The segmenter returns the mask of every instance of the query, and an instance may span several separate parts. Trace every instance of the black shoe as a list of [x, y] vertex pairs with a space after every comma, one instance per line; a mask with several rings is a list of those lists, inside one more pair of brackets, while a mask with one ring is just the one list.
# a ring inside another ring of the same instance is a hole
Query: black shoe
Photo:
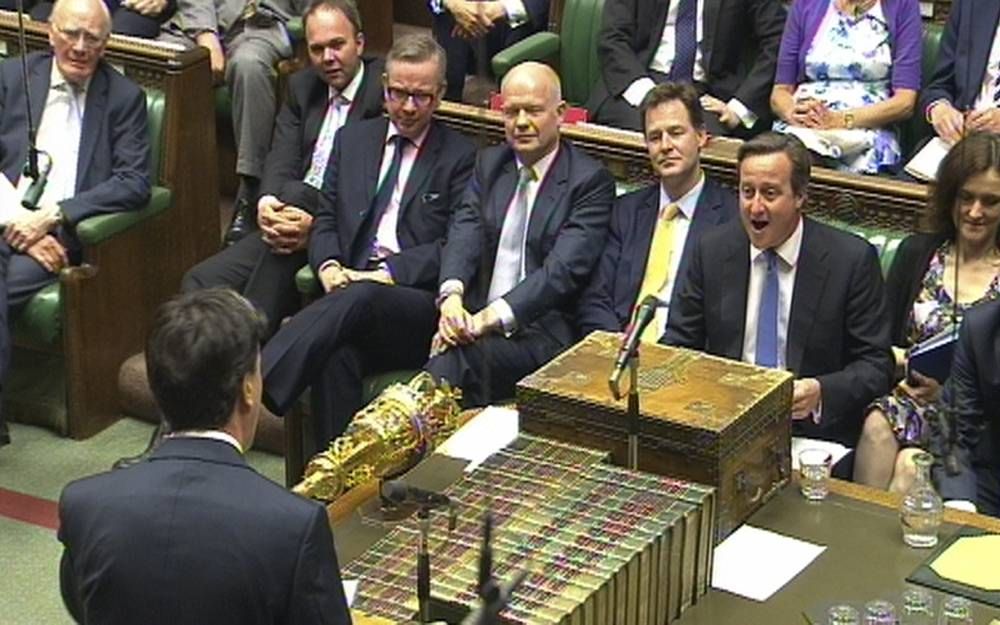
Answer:
[[229, 247], [245, 237], [254, 229], [255, 223], [255, 216], [245, 200], [239, 200], [236, 205], [233, 219], [223, 239], [223, 247]]
[[0, 448], [11, 443], [11, 440], [7, 426], [5, 422], [0, 421]]
[[165, 430], [161, 422], [155, 429], [145, 450], [139, 454], [135, 456], [124, 457], [119, 459], [112, 464], [112, 469], [114, 470], [126, 468], [134, 465], [146, 460], [157, 447], [164, 437]]

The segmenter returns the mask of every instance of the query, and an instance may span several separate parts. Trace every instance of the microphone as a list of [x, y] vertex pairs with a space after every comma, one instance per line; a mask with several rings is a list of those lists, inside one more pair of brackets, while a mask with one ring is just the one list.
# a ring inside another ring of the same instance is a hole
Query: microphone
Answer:
[[387, 499], [398, 505], [406, 503], [411, 503], [427, 507], [440, 507], [452, 505], [451, 499], [446, 495], [408, 485], [401, 481], [396, 480], [385, 482], [382, 487], [382, 495]]
[[[36, 161], [34, 169], [37, 169], [37, 175], [33, 180], [26, 190], [22, 198], [21, 204], [25, 209], [32, 210], [37, 210], [39, 202], [47, 184], [47, 179], [50, 172], [52, 163], [50, 158], [46, 160], [44, 165], [38, 167], [37, 162], [38, 153], [34, 157]], [[29, 155], [29, 163], [25, 165], [24, 175], [30, 176], [36, 172], [31, 172], [32, 166]], [[35, 148], [30, 146], [29, 150], [41, 153]]]
[[620, 377], [627, 364], [630, 357], [635, 351], [646, 327], [653, 321], [657, 309], [666, 304], [653, 294], [645, 297], [640, 304], [634, 322], [628, 329], [623, 339], [616, 358], [613, 371], [610, 380], [617, 381]]

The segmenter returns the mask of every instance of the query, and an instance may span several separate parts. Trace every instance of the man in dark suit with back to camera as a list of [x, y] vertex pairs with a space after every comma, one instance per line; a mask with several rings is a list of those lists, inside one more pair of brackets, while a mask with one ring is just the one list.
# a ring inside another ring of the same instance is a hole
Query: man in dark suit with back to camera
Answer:
[[363, 59], [364, 41], [359, 13], [353, 0], [315, 0], [303, 17], [310, 66], [295, 73], [289, 79], [287, 97], [276, 120], [274, 137], [265, 164], [257, 210], [259, 230], [197, 265], [185, 275], [182, 286], [183, 291], [216, 286], [228, 286], [241, 292], [267, 315], [268, 336], [274, 333], [284, 317], [294, 313], [300, 301], [294, 282], [295, 273], [307, 262], [306, 250], [319, 200], [319, 191], [336, 134], [342, 126], [381, 115], [383, 110], [382, 83], [383, 63], [376, 59]]
[[299, 497], [253, 471], [242, 455], [251, 446], [261, 410], [260, 343], [264, 326], [250, 303], [233, 291], [210, 288], [178, 296], [162, 306], [155, 317], [145, 353], [153, 393], [171, 431], [150, 457], [134, 465], [69, 483], [61, 495], [59, 540], [65, 545], [61, 566], [61, 589], [66, 606], [77, 622], [109, 625], [203, 623], [215, 625], [346, 624], [351, 623], [326, 510], [322, 505]]
[[546, 65], [530, 62], [517, 65], [504, 78], [501, 88], [506, 143], [481, 150], [470, 185], [450, 228], [442, 256], [439, 293], [440, 321], [426, 370], [462, 389], [464, 405], [473, 406], [512, 397], [516, 382], [573, 343], [576, 301], [604, 247], [614, 192], [613, 179], [605, 168], [568, 142], [560, 140], [559, 126], [565, 108], [558, 76]]
[[921, 93], [921, 109], [937, 134], [950, 144], [955, 144], [965, 133], [979, 131], [1000, 133], [1000, 12], [1000, 3], [969, 0], [955, 0], [952, 5], [942, 39], [935, 69], [926, 88]]
[[[143, 91], [102, 59], [110, 28], [109, 14], [102, 0], [60, 0], [52, 10], [49, 35], [52, 51], [30, 53], [26, 59], [33, 121], [37, 124], [36, 146], [43, 152], [38, 161], [43, 168], [52, 165], [36, 211], [23, 210], [13, 201], [1, 208], [6, 225], [0, 245], [0, 334], [0, 385], [5, 379], [11, 350], [7, 311], [23, 304], [45, 286], [57, 280], [60, 269], [80, 260], [81, 245], [72, 231], [86, 217], [126, 210], [139, 210], [148, 200], [150, 191], [148, 129]], [[10, 59], [0, 64], [0, 170], [12, 184], [24, 191], [30, 181], [22, 175], [28, 155], [27, 128], [27, 99], [24, 91], [20, 59]], [[10, 440], [0, 415], [0, 447]]]
[[587, 106], [597, 122], [637, 130], [642, 128], [638, 107], [646, 93], [656, 84], [668, 81], [694, 83], [701, 94], [709, 133], [716, 135], [752, 136], [769, 128], [772, 117], [769, 100], [786, 13], [781, 0], [607, 0], [604, 7], [602, 28], [598, 43], [598, 55], [602, 76], [593, 87]]
[[655, 87], [646, 95], [640, 108], [647, 151], [659, 182], [619, 197], [615, 202], [608, 239], [601, 260], [580, 300], [576, 322], [583, 336], [595, 330], [620, 331], [628, 326], [639, 303], [648, 295], [656, 295], [665, 305], [657, 310], [656, 319], [643, 334], [643, 341], [656, 342], [665, 329], [668, 308], [686, 268], [696, 241], [711, 228], [734, 218], [739, 211], [735, 194], [705, 176], [700, 165], [700, 153], [708, 140], [697, 92], [690, 84], [664, 83]]
[[321, 198], [309, 242], [309, 260], [326, 294], [291, 318], [266, 345], [263, 354], [266, 403], [275, 414], [285, 414], [306, 388], [311, 386], [312, 415], [315, 428], [315, 452], [344, 431], [355, 412], [362, 407], [362, 381], [365, 376], [397, 369], [416, 369], [425, 361], [438, 316], [434, 302], [442, 240], [472, 169], [475, 149], [471, 141], [432, 118], [444, 92], [445, 56], [439, 45], [427, 35], [415, 35], [399, 38], [388, 54], [384, 82], [388, 117], [347, 125], [337, 135], [321, 191]]
[[706, 351], [710, 354], [791, 371], [795, 376], [792, 407], [793, 435], [835, 441], [853, 448], [860, 432], [862, 412], [869, 402], [889, 390], [894, 370], [882, 277], [875, 248], [860, 238], [802, 216], [810, 173], [810, 154], [797, 138], [768, 132], [741, 145], [738, 154], [741, 219], [716, 228], [700, 239], [692, 254], [682, 288], [671, 305], [664, 343]]
[[964, 317], [948, 383], [944, 387], [943, 405], [954, 411], [954, 448], [949, 441], [936, 441], [955, 460], [938, 464], [936, 474], [941, 494], [948, 506], [1000, 517], [1000, 382], [1000, 302], [989, 302], [970, 308]]

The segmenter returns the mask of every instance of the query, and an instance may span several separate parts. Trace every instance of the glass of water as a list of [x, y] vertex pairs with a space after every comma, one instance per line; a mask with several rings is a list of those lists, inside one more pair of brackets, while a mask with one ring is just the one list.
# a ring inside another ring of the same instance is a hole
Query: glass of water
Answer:
[[941, 606], [941, 610], [938, 625], [974, 625], [970, 600], [961, 597], [953, 596], [944, 600]]
[[799, 454], [800, 489], [803, 496], [810, 500], [824, 500], [829, 492], [829, 480], [832, 462], [832, 457], [830, 453], [821, 449], [810, 448], [803, 450]]
[[903, 603], [900, 623], [903, 625], [934, 625], [933, 612], [933, 599], [930, 592], [922, 588], [911, 588], [904, 591], [902, 598]]
[[860, 616], [857, 610], [853, 607], [849, 605], [834, 605], [827, 612], [827, 625], [860, 625]]
[[896, 617], [894, 605], [890, 602], [881, 599], [877, 599], [866, 603], [865, 608], [864, 625], [896, 625]]

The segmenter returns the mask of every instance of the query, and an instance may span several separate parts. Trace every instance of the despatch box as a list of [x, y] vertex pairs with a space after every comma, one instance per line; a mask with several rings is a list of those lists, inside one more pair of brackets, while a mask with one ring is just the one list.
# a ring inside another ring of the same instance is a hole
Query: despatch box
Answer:
[[[714, 486], [717, 490], [717, 541], [725, 537], [776, 493], [790, 478], [790, 418], [793, 376], [788, 372], [763, 368], [686, 349], [644, 344], [640, 352], [639, 394], [640, 402], [639, 469]], [[611, 452], [615, 464], [627, 465], [627, 399], [614, 400], [607, 382], [620, 341], [620, 335], [596, 331], [519, 383], [516, 396], [523, 431]], [[623, 392], [628, 386], [628, 373], [622, 379]]]

